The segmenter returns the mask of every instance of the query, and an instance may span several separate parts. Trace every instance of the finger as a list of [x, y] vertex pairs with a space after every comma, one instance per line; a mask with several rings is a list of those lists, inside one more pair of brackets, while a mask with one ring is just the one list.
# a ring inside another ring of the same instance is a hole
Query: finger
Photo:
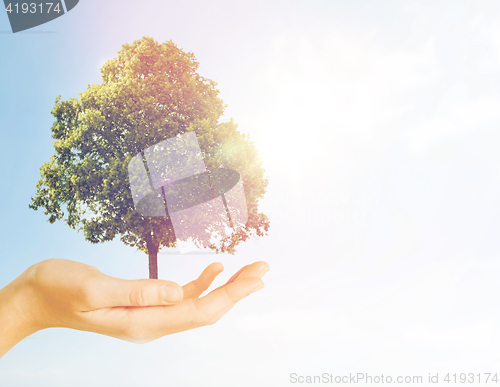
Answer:
[[197, 298], [211, 285], [213, 281], [224, 269], [222, 264], [218, 262], [215, 262], [206, 267], [205, 269], [197, 279], [183, 286], [184, 298], [185, 299]]
[[262, 279], [255, 277], [246, 277], [242, 278], [241, 276], [231, 283], [223, 286], [214, 290], [207, 295], [199, 299], [194, 300], [195, 305], [197, 310], [194, 319], [202, 325], [211, 324], [217, 321], [235, 305], [238, 301], [263, 288], [264, 286]]
[[171, 281], [151, 279], [127, 280], [112, 277], [102, 274], [96, 278], [87, 285], [87, 303], [91, 309], [122, 306], [143, 306], [166, 305], [173, 305], [183, 300], [183, 290], [181, 286]]
[[249, 265], [245, 265], [227, 281], [225, 285], [232, 283], [248, 266]]
[[237, 280], [221, 289], [215, 290], [203, 298], [197, 299], [186, 299], [176, 305], [167, 307], [163, 306], [154, 306], [146, 308], [105, 308], [82, 313], [81, 329], [95, 332], [135, 342], [146, 342], [170, 334], [179, 332], [214, 323], [232, 308], [237, 302], [263, 287], [263, 283], [260, 278], [250, 277]]
[[256, 277], [261, 278], [266, 274], [269, 269], [269, 265], [266, 262], [262, 261], [258, 261], [253, 263], [249, 265], [239, 274], [238, 278]]
[[262, 278], [269, 269], [269, 265], [263, 261], [259, 261], [245, 266], [241, 269], [234, 275], [228, 280], [224, 286], [229, 284], [233, 282], [238, 278], [257, 277]]

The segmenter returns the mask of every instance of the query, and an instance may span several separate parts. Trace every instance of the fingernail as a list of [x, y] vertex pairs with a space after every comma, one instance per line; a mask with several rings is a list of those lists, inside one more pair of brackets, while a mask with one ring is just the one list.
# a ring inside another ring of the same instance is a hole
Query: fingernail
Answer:
[[216, 263], [218, 264], [214, 265], [216, 270], [223, 270], [224, 268], [222, 264], [223, 263], [218, 262]]
[[182, 293], [179, 287], [171, 286], [164, 286], [161, 291], [162, 300], [165, 302], [170, 303], [181, 300], [182, 298]]
[[259, 276], [261, 277], [263, 276], [269, 271], [269, 267], [268, 266], [264, 268], [261, 271]]

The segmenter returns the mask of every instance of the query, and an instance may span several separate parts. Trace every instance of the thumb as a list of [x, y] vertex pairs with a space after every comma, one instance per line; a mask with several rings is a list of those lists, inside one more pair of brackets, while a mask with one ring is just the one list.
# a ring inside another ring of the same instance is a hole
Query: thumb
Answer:
[[150, 306], [173, 305], [183, 300], [183, 290], [181, 286], [174, 282], [163, 280], [150, 279], [128, 280], [111, 277], [105, 275], [93, 285], [90, 300], [94, 307], [102, 308], [109, 307], [125, 306], [138, 307]]

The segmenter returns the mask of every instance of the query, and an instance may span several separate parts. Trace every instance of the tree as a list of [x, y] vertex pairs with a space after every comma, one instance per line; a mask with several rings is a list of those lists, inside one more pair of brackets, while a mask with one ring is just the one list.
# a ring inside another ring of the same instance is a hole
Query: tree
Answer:
[[199, 64], [192, 53], [186, 53], [170, 41], [161, 44], [147, 36], [129, 45], [123, 45], [116, 58], [107, 61], [101, 69], [102, 84], [90, 85], [79, 97], [63, 101], [57, 96], [52, 113], [56, 120], [51, 128], [55, 153], [40, 169], [41, 177], [29, 207], [35, 210], [44, 209], [50, 223], [63, 219], [72, 229], [83, 230], [84, 238], [91, 243], [110, 241], [117, 237], [125, 244], [135, 247], [149, 255], [149, 278], [157, 278], [157, 253], [163, 247], [175, 247], [177, 242], [170, 218], [143, 216], [135, 210], [129, 185], [127, 166], [132, 158], [145, 149], [171, 137], [195, 131], [207, 169], [227, 168], [240, 172], [246, 197], [248, 220], [245, 226], [230, 237], [208, 247], [218, 252], [228, 252], [234, 254], [236, 245], [254, 235], [265, 236], [269, 227], [268, 217], [258, 211], [258, 200], [263, 197], [267, 184], [257, 150], [248, 136], [240, 132], [232, 119], [222, 122], [221, 118], [225, 106], [219, 97], [216, 83], [199, 75], [197, 71]]

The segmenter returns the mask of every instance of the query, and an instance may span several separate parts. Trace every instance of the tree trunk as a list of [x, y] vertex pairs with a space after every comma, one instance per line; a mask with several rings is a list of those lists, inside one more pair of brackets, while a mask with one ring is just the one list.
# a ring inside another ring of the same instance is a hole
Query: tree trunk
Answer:
[[148, 249], [149, 263], [149, 278], [152, 279], [158, 279], [158, 273], [157, 256], [158, 252], [156, 248], [156, 251], [149, 251]]
[[151, 234], [146, 236], [146, 246], [148, 251], [149, 263], [149, 278], [152, 279], [158, 279], [158, 275], [157, 254], [158, 256], [159, 245], [154, 243], [153, 239]]

